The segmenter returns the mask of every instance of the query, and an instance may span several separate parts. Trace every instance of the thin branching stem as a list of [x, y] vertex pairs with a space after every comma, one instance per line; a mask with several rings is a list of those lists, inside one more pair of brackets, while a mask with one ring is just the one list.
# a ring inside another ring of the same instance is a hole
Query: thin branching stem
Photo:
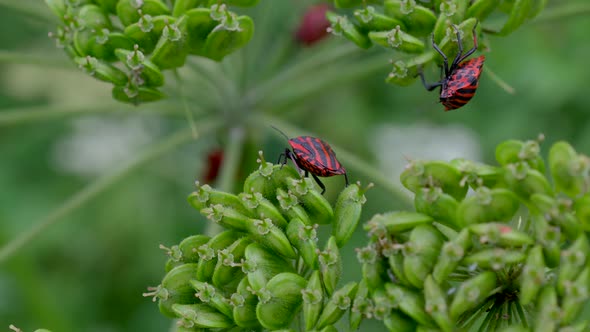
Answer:
[[49, 55], [41, 53], [27, 53], [23, 52], [0, 50], [0, 63], [27, 65], [34, 65], [49, 68], [56, 68], [74, 70], [78, 71], [79, 69], [65, 55], [61, 56], [57, 55]]
[[[6, 260], [16, 253], [23, 247], [51, 226], [55, 224], [66, 216], [77, 210], [96, 197], [126, 177], [134, 171], [180, 146], [193, 140], [192, 132], [188, 127], [175, 133], [140, 153], [133, 159], [114, 170], [98, 178], [76, 193], [55, 209], [24, 232], [18, 235], [0, 248], [0, 263]], [[205, 120], [197, 123], [201, 135], [214, 130], [219, 126], [219, 121], [209, 120]]]

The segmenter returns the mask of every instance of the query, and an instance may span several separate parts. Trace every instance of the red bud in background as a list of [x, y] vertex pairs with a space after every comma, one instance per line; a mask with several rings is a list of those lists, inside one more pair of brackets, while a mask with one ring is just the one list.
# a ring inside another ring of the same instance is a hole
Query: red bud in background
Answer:
[[209, 152], [207, 156], [207, 165], [202, 177], [204, 183], [211, 183], [217, 178], [221, 164], [223, 160], [223, 150], [219, 149], [216, 149]]
[[304, 45], [309, 46], [314, 44], [327, 36], [328, 34], [327, 28], [330, 26], [330, 22], [326, 19], [326, 13], [331, 7], [327, 4], [319, 4], [309, 7], [306, 11], [295, 34], [295, 39], [300, 43]]

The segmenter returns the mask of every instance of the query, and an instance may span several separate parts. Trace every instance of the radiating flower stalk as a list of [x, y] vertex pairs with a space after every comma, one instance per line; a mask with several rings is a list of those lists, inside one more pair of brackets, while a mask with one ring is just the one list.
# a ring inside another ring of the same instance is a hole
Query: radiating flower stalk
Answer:
[[367, 285], [369, 295], [360, 300], [355, 312], [382, 320], [390, 331], [455, 331], [459, 330], [500, 331], [586, 331], [589, 325], [588, 317], [578, 317], [590, 296], [590, 244], [587, 233], [590, 229], [590, 158], [577, 153], [567, 142], [557, 142], [549, 149], [548, 170], [540, 152], [539, 141], [509, 140], [498, 145], [495, 156], [500, 166], [491, 166], [457, 158], [449, 162], [433, 161], [412, 161], [401, 175], [402, 184], [415, 194], [415, 212], [399, 211], [376, 215], [364, 225], [370, 236], [369, 245], [358, 250], [358, 257], [363, 266], [363, 283]]
[[[385, 80], [389, 83], [405, 86], [412, 84], [416, 79], [419, 68], [424, 67], [431, 63], [441, 64], [442, 60], [431, 46], [432, 39], [448, 57], [452, 60], [458, 52], [457, 33], [462, 37], [464, 51], [473, 46], [473, 28], [479, 36], [484, 33], [505, 36], [513, 32], [526, 22], [537, 16], [545, 7], [547, 0], [518, 0], [510, 1], [488, 0], [438, 0], [428, 1], [406, 0], [334, 0], [334, 5], [341, 10], [327, 14], [331, 24], [330, 31], [351, 41], [361, 48], [368, 49], [374, 44], [395, 51], [397, 55], [396, 60], [392, 61], [393, 69]], [[486, 38], [480, 38], [479, 49], [484, 50], [490, 46]], [[502, 24], [498, 26], [498, 17], [502, 17]]]
[[[359, 285], [355, 282], [339, 285], [343, 267], [339, 249], [350, 239], [360, 220], [361, 207], [365, 202], [364, 192], [372, 185], [362, 188], [359, 183], [349, 185], [340, 193], [334, 207], [323, 197], [310, 179], [301, 177], [293, 167], [273, 164], [265, 161], [260, 151], [259, 169], [251, 174], [245, 181], [242, 193], [236, 195], [216, 190], [208, 185], [197, 184], [197, 188], [188, 198], [188, 202], [209, 220], [223, 227], [224, 231], [211, 237], [200, 234], [190, 236], [171, 248], [161, 247], [170, 255], [165, 267], [166, 273], [160, 285], [149, 289], [145, 296], [151, 296], [158, 301], [160, 311], [166, 316], [179, 319], [178, 331], [191, 331], [197, 329], [226, 329], [233, 328], [277, 330], [291, 327], [294, 321], [301, 321], [301, 330], [334, 331], [334, 326], [352, 307]], [[325, 243], [319, 243], [317, 234], [319, 227], [331, 228], [331, 235]]]
[[112, 95], [115, 100], [136, 104], [158, 100], [166, 97], [159, 89], [166, 83], [162, 71], [183, 67], [188, 56], [199, 56], [218, 61], [246, 45], [253, 35], [254, 23], [250, 17], [236, 14], [228, 8], [235, 6], [245, 7], [257, 5], [258, 0], [177, 0], [172, 2], [160, 0], [46, 0], [48, 7], [61, 19], [57, 31], [49, 34], [79, 67], [93, 77], [113, 84]]

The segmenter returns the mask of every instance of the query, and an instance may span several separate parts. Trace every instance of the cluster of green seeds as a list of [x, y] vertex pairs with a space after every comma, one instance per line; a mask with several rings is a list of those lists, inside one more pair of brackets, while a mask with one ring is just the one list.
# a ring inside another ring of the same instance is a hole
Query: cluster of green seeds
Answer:
[[363, 283], [368, 290], [356, 309], [365, 316], [381, 319], [390, 331], [453, 331], [462, 330], [495, 331], [587, 331], [590, 321], [579, 314], [590, 297], [590, 243], [587, 235], [590, 230], [590, 159], [578, 153], [566, 142], [555, 143], [548, 153], [548, 171], [540, 152], [539, 142], [510, 140], [498, 145], [495, 156], [500, 166], [491, 166], [457, 158], [449, 162], [433, 161], [412, 161], [401, 175], [402, 184], [415, 194], [415, 212], [401, 211], [376, 215], [364, 225], [371, 238], [368, 246], [358, 250], [359, 259], [363, 265]]
[[[387, 82], [404, 86], [413, 83], [420, 68], [434, 61], [440, 64], [442, 60], [431, 46], [431, 37], [445, 54], [453, 56], [458, 53], [457, 33], [462, 38], [464, 50], [472, 47], [474, 26], [478, 35], [482, 32], [504, 36], [510, 34], [525, 22], [537, 16], [544, 8], [547, 0], [433, 0], [426, 1], [405, 0], [333, 0], [337, 8], [350, 8], [359, 7], [350, 15], [340, 15], [330, 12], [327, 16], [332, 25], [330, 29], [334, 34], [343, 36], [365, 50], [375, 44], [399, 52], [400, 56], [393, 64], [393, 69], [387, 78]], [[488, 41], [484, 40], [478, 47], [485, 48]]]
[[227, 6], [254, 6], [259, 0], [197, 0], [44, 0], [61, 21], [56, 32], [50, 34], [80, 68], [95, 78], [114, 84], [112, 94], [116, 100], [135, 104], [158, 100], [165, 96], [159, 89], [165, 84], [162, 70], [181, 68], [190, 54], [205, 57], [218, 61], [247, 44], [253, 35], [254, 23], [249, 16], [240, 16], [229, 10]]
[[[166, 265], [166, 273], [160, 285], [145, 294], [159, 301], [159, 308], [164, 315], [179, 319], [179, 331], [193, 331], [199, 329], [228, 329], [232, 328], [277, 330], [289, 328], [298, 316], [306, 331], [335, 331], [333, 325], [351, 308], [358, 286], [355, 282], [339, 285], [342, 263], [339, 249], [349, 240], [360, 220], [361, 208], [365, 201], [364, 193], [368, 188], [361, 188], [358, 183], [350, 185], [341, 192], [333, 208], [308, 178], [301, 178], [294, 168], [265, 162], [260, 152], [260, 167], [246, 179], [242, 193], [235, 195], [216, 190], [207, 185], [197, 185], [197, 190], [189, 195], [188, 202], [210, 220], [223, 227], [224, 231], [212, 237], [201, 235], [190, 236], [177, 245], [166, 249], [170, 257]], [[317, 233], [319, 225], [331, 225], [331, 236], [322, 247], [318, 242]]]

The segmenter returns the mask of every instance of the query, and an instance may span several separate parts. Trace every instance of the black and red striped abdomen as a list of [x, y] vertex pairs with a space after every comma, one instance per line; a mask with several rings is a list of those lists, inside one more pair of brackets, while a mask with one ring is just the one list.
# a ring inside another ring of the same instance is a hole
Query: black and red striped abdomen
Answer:
[[345, 170], [336, 158], [335, 154], [329, 145], [325, 142], [317, 138], [308, 136], [301, 136], [290, 139], [289, 143], [292, 148], [298, 164], [301, 169], [308, 171], [313, 174], [318, 175], [323, 177], [327, 177], [336, 175], [345, 174]]
[[475, 94], [478, 87], [478, 82], [482, 69], [486, 57], [482, 55], [482, 56], [460, 63], [456, 69], [451, 74], [441, 89], [440, 100], [445, 107], [445, 111], [456, 109], [461, 107], [468, 103]]

